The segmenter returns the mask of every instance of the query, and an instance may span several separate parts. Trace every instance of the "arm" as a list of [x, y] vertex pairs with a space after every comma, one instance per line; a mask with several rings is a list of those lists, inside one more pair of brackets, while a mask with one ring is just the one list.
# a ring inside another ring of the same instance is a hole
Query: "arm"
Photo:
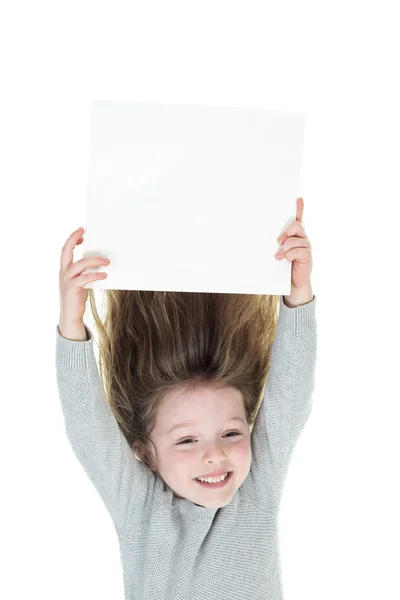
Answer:
[[264, 392], [264, 396], [252, 432], [252, 439], [254, 482], [259, 487], [259, 499], [261, 503], [267, 497], [268, 504], [277, 507], [281, 498], [286, 472], [294, 449], [311, 411], [314, 390], [317, 344], [316, 296], [312, 302], [292, 309], [286, 306], [282, 296], [278, 323], [272, 349], [270, 369]]
[[[119, 532], [126, 527], [135, 527], [143, 515], [148, 488], [152, 483], [152, 475], [149, 469], [135, 459], [133, 453], [120, 429], [111, 409], [106, 401], [93, 349], [93, 339], [90, 329], [84, 326], [85, 332], [69, 327], [62, 328], [56, 327], [56, 371], [58, 388], [65, 424], [66, 435], [75, 455], [102, 499]], [[72, 340], [65, 338], [62, 334], [71, 336]]]

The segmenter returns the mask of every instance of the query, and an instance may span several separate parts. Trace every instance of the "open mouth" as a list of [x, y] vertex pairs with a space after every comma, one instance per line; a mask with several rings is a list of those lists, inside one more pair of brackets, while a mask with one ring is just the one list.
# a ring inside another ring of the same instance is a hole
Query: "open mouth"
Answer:
[[217, 483], [213, 483], [203, 482], [195, 478], [194, 482], [195, 481], [200, 485], [206, 488], [213, 489], [218, 489], [223, 487], [229, 482], [232, 477], [233, 473], [231, 470], [223, 481]]

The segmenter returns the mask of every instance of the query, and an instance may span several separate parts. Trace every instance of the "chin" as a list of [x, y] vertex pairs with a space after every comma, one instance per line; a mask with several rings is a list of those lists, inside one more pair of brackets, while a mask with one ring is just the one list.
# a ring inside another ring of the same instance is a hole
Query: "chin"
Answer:
[[228, 501], [224, 502], [216, 502], [215, 504], [211, 503], [207, 506], [207, 505], [203, 507], [214, 509], [222, 508], [226, 506], [230, 503], [231, 499], [231, 497]]

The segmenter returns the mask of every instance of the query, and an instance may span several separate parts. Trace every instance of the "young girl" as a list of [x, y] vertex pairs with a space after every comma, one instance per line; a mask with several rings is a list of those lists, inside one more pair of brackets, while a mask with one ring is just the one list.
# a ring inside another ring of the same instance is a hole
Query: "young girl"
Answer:
[[311, 290], [312, 248], [302, 225], [303, 201], [298, 198], [296, 219], [282, 235], [282, 253], [292, 264], [292, 290], [289, 297], [255, 295], [107, 290], [106, 316], [102, 324], [90, 289], [90, 303], [99, 334], [99, 371], [95, 360], [92, 331], [82, 322], [89, 291], [82, 286], [106, 275], [100, 272], [81, 274], [86, 268], [107, 264], [103, 258], [88, 257], [73, 263], [73, 248], [84, 241], [80, 230], [71, 235], [62, 249], [60, 270], [60, 322], [56, 329], [56, 359], [57, 379], [67, 436], [74, 452], [104, 502], [117, 531], [123, 572], [126, 600], [220, 600], [224, 598], [247, 600], [283, 599], [278, 534], [279, 507], [290, 457], [311, 411], [316, 359], [316, 299]]

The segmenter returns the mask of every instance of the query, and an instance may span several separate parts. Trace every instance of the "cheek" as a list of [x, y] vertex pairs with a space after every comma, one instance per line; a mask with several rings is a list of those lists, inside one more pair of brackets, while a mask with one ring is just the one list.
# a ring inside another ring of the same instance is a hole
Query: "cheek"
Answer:
[[173, 450], [167, 454], [164, 453], [163, 467], [172, 479], [182, 477], [192, 473], [196, 474], [199, 460], [198, 452], [190, 451], [179, 451]]
[[242, 464], [246, 464], [251, 462], [251, 445], [249, 439], [244, 439], [239, 442], [235, 444], [233, 444], [231, 450], [231, 454], [232, 460], [236, 460]]
[[198, 452], [193, 452], [195, 451], [190, 452], [186, 451], [187, 452], [180, 452], [176, 459], [176, 472], [185, 475], [189, 470], [189, 472], [193, 471], [193, 466], [197, 467], [199, 459]]

